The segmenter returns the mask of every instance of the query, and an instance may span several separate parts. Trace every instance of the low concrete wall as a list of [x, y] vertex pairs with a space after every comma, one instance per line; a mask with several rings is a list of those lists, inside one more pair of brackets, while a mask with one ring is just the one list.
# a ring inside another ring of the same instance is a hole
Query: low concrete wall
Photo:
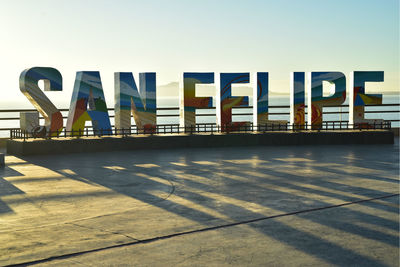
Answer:
[[0, 149], [3, 148], [7, 147], [6, 146], [6, 143], [9, 138], [0, 138]]
[[392, 144], [394, 141], [394, 134], [390, 131], [344, 131], [340, 132], [278, 132], [258, 134], [251, 133], [233, 134], [195, 135], [166, 135], [118, 137], [55, 139], [47, 140], [40, 139], [24, 141], [20, 140], [7, 140], [7, 153], [17, 155], [57, 154], [66, 153], [96, 152], [107, 151], [149, 149], [163, 149], [184, 148], [207, 147], [257, 146], [296, 145], [328, 145], [351, 144]]

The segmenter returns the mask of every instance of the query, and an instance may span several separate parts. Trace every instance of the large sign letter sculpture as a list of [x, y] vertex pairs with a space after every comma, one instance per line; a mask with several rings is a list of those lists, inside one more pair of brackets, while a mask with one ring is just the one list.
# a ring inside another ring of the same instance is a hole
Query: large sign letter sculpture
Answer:
[[250, 73], [220, 73], [220, 86], [219, 90], [217, 90], [220, 95], [220, 110], [219, 115], [217, 111], [217, 119], [222, 131], [230, 130], [245, 124], [245, 122], [240, 122], [232, 123], [232, 107], [243, 107], [248, 106], [248, 96], [232, 96], [232, 84], [239, 83], [249, 83]]
[[294, 129], [304, 129], [305, 123], [305, 72], [292, 72], [290, 75], [290, 84], [291, 82], [290, 89], [290, 124], [294, 125]]
[[[249, 96], [232, 96], [232, 84], [246, 84], [250, 86], [250, 73], [221, 73], [215, 77], [213, 72], [194, 73], [186, 71], [183, 75], [183, 87], [180, 91], [180, 125], [187, 131], [196, 127], [196, 108], [213, 108], [213, 97], [196, 97], [196, 84], [207, 84], [216, 83], [216, 109], [217, 125], [226, 132], [249, 128], [250, 122], [232, 122], [232, 109], [236, 107], [249, 107]], [[130, 133], [132, 115], [139, 130], [145, 133], [155, 133], [157, 128], [156, 72], [139, 73], [139, 90], [132, 73], [128, 72], [115, 72], [115, 123], [116, 133]], [[44, 91], [62, 91], [62, 77], [59, 71], [53, 68], [43, 67], [33, 67], [22, 72], [20, 76], [20, 90], [29, 100], [38, 112], [26, 112], [20, 114], [21, 129], [37, 137], [49, 137], [59, 135], [63, 128], [63, 118], [61, 112], [56, 108], [39, 87], [38, 82], [44, 80]], [[84, 135], [86, 121], [91, 121], [94, 135], [103, 135], [112, 134], [112, 130], [99, 72], [94, 71], [77, 72], [67, 122], [66, 131], [72, 135]], [[342, 105], [346, 98], [346, 76], [341, 72], [308, 72], [307, 77], [307, 121], [310, 129], [321, 130], [323, 123], [323, 107], [336, 106]], [[365, 105], [382, 105], [382, 94], [365, 94], [365, 82], [382, 82], [384, 78], [384, 71], [353, 71], [351, 75], [349, 122], [356, 128], [372, 128], [371, 124], [384, 123], [382, 119], [364, 119]], [[279, 124], [287, 125], [287, 120], [269, 120], [269, 77], [268, 72], [257, 72], [252, 80], [253, 90], [253, 123], [262, 131]], [[292, 72], [290, 78], [290, 122], [296, 130], [305, 129], [305, 72]], [[329, 96], [323, 96], [323, 81], [334, 85], [334, 92]], [[39, 126], [39, 111], [45, 121], [45, 126]]]
[[181, 94], [180, 117], [180, 125], [186, 129], [188, 128], [192, 128], [196, 126], [196, 108], [211, 108], [213, 103], [212, 101], [212, 97], [196, 97], [196, 84], [207, 84], [214, 83], [214, 73], [183, 73], [183, 93]]
[[91, 120], [94, 134], [110, 134], [112, 133], [110, 121], [101, 82], [99, 71], [83, 71], [81, 72], [77, 72], [68, 117], [66, 130], [71, 131], [71, 135], [82, 135], [84, 132], [85, 122]]
[[[312, 129], [319, 129], [322, 127], [323, 117], [323, 106], [330, 106], [341, 105], [345, 101], [346, 97], [346, 79], [344, 74], [340, 72], [309, 72], [308, 91], [308, 121]], [[327, 97], [323, 97], [323, 81], [326, 81], [330, 83], [335, 85], [335, 91], [332, 95]]]
[[125, 129], [122, 131], [125, 131], [131, 127], [131, 112], [132, 114], [138, 129], [142, 129], [146, 132], [155, 132], [157, 122], [156, 111], [156, 73], [139, 73], [139, 91], [137, 87], [132, 73], [122, 72], [115, 72], [115, 125], [116, 129]]
[[63, 129], [63, 121], [62, 114], [46, 96], [38, 86], [38, 82], [43, 79], [44, 83], [44, 91], [62, 91], [62, 77], [59, 71], [53, 68], [43, 67], [32, 67], [34, 68], [27, 69], [22, 72], [20, 76], [20, 90], [28, 99], [32, 104], [42, 115], [45, 121], [45, 127], [46, 131], [43, 135], [55, 136]]
[[382, 82], [384, 79], [384, 71], [355, 71], [350, 74], [351, 83], [350, 96], [349, 123], [355, 127], [359, 127], [363, 124], [374, 123], [378, 122], [380, 123], [384, 120], [365, 119], [364, 116], [365, 109], [365, 105], [378, 105], [382, 104], [382, 94], [365, 94], [365, 82]]
[[269, 113], [268, 115], [269, 109], [269, 79], [268, 72], [256, 72], [254, 82], [257, 84], [253, 84], [253, 124], [258, 126], [258, 129], [261, 130], [263, 126], [274, 124], [282, 124], [286, 125], [288, 121], [280, 120], [269, 120]]

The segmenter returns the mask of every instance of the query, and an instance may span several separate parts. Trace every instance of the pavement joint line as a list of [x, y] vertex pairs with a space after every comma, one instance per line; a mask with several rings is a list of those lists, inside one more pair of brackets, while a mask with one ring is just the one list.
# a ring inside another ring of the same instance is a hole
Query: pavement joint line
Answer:
[[82, 251], [55, 256], [52, 256], [47, 258], [36, 260], [20, 263], [15, 264], [5, 265], [5, 267], [18, 266], [26, 266], [38, 264], [55, 260], [63, 259], [67, 259], [73, 257], [91, 253], [96, 252], [117, 248], [141, 244], [145, 244], [180, 236], [204, 232], [226, 228], [235, 226], [240, 225], [253, 223], [266, 220], [300, 214], [317, 211], [347, 206], [355, 204], [399, 196], [399, 192], [394, 194], [386, 195], [367, 199], [357, 200], [340, 204], [321, 207], [297, 211], [258, 218], [237, 222], [209, 227], [188, 231], [176, 233], [168, 235], [155, 237], [136, 241], [99, 248]]

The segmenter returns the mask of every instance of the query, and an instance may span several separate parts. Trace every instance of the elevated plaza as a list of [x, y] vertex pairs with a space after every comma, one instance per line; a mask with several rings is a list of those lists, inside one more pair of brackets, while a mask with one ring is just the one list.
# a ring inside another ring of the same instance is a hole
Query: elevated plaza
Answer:
[[197, 148], [183, 148], [168, 150], [147, 150], [26, 156], [5, 155], [5, 168], [0, 170], [0, 265], [71, 266], [320, 266], [399, 266], [399, 142], [396, 136], [394, 144], [367, 145], [269, 146]]

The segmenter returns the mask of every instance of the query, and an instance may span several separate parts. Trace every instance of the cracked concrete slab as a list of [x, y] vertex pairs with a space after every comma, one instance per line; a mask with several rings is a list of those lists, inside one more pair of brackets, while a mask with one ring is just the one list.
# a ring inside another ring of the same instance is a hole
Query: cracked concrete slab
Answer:
[[[285, 265], [290, 266], [398, 266], [398, 255], [396, 223], [385, 215], [385, 208], [388, 203], [398, 203], [398, 196], [380, 202], [372, 201], [373, 206], [382, 208], [384, 212], [377, 214], [374, 208], [359, 204], [333, 209], [322, 210], [293, 216], [287, 216], [203, 232], [199, 232], [144, 244], [135, 244], [76, 256], [70, 258], [42, 263], [37, 266], [67, 266], [83, 264], [89, 266], [94, 263], [106, 266], [120, 265], [133, 266], [277, 266]], [[386, 229], [374, 229], [373, 223], [365, 223], [362, 218], [353, 218], [353, 210], [388, 219]], [[321, 223], [320, 218], [325, 218], [325, 222]]]
[[395, 145], [312, 146], [212, 148], [208, 149], [179, 149], [168, 151], [133, 151], [25, 157], [6, 156], [6, 167], [0, 171], [0, 265], [18, 264], [69, 265], [199, 266], [322, 265], [398, 266], [399, 234], [398, 184], [399, 180], [399, 145], [397, 140]]

